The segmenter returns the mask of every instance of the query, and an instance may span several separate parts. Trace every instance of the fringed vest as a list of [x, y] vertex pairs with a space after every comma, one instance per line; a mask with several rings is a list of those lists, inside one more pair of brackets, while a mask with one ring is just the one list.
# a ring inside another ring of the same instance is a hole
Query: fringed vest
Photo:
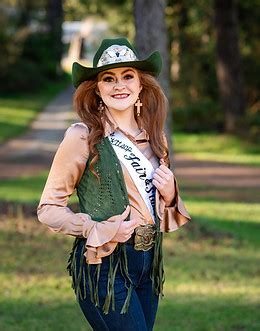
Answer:
[[[86, 167], [79, 184], [77, 188], [77, 193], [79, 201], [80, 211], [91, 216], [92, 220], [98, 221], [103, 221], [114, 215], [121, 214], [129, 204], [128, 196], [120, 163], [114, 150], [110, 143], [108, 138], [102, 138], [101, 142], [96, 146], [99, 153], [99, 158], [94, 167], [95, 171], [99, 177], [99, 181], [89, 169], [90, 160], [88, 160]], [[114, 282], [117, 269], [119, 268], [126, 281], [128, 292], [125, 302], [121, 311], [121, 313], [127, 312], [133, 286], [128, 273], [128, 267], [127, 256], [124, 243], [117, 245], [116, 252], [116, 259], [113, 253], [109, 256], [110, 262], [110, 266], [108, 274], [107, 294], [103, 308], [103, 312], [108, 313], [111, 303], [114, 310]], [[85, 247], [84, 244], [81, 254], [80, 272], [76, 272], [76, 259], [75, 255], [77, 246], [83, 238], [76, 238], [70, 256], [67, 269], [72, 277], [72, 286], [75, 291], [77, 298], [85, 299], [86, 295], [86, 286], [83, 286], [83, 292], [80, 285], [82, 280], [88, 279], [91, 300], [97, 306], [99, 306], [98, 289], [99, 274], [101, 265], [96, 265], [95, 279], [91, 279], [89, 271], [89, 265], [87, 265], [87, 275], [85, 275], [85, 270], [83, 267]], [[151, 277], [155, 293], [162, 296], [164, 277], [162, 251], [162, 233], [160, 232], [159, 219], [156, 214], [156, 223], [157, 227], [153, 263], [151, 270]]]

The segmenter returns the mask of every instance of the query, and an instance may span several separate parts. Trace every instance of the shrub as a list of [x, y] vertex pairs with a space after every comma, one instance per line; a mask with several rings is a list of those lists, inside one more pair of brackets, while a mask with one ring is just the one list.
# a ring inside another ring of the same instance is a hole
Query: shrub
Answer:
[[190, 104], [183, 107], [177, 107], [172, 109], [173, 115], [173, 122], [175, 129], [184, 131], [188, 132], [223, 131], [224, 115], [220, 108], [217, 104], [210, 100], [201, 100], [194, 103]]

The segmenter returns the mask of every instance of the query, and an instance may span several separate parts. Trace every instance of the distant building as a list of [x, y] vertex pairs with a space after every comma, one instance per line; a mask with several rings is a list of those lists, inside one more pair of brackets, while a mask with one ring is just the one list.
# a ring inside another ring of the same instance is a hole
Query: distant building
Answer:
[[64, 70], [70, 71], [73, 62], [77, 61], [85, 65], [92, 65], [93, 58], [96, 51], [100, 44], [101, 40], [107, 37], [111, 37], [113, 35], [110, 30], [107, 22], [96, 19], [91, 17], [83, 21], [65, 22], [62, 24], [63, 34], [62, 40], [65, 47], [65, 52], [61, 64]]

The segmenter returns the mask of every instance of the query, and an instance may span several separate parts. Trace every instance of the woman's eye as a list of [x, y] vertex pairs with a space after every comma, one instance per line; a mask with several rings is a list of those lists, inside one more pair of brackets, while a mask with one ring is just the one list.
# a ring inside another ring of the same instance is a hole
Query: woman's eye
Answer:
[[105, 82], [112, 82], [113, 81], [113, 77], [111, 76], [105, 76], [102, 80]]
[[124, 79], [128, 80], [133, 78], [135, 77], [131, 74], [126, 74], [124, 77]]

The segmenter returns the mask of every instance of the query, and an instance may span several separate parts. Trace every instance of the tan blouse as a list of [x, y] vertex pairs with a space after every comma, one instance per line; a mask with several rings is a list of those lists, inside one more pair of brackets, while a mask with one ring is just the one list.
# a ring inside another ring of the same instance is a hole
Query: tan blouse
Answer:
[[[45, 187], [43, 191], [37, 211], [39, 221], [45, 224], [53, 231], [75, 236], [82, 236], [86, 238], [86, 246], [87, 250], [85, 254], [87, 262], [92, 264], [101, 263], [103, 257], [112, 253], [118, 243], [111, 240], [116, 234], [121, 223], [127, 217], [127, 211], [120, 215], [115, 215], [108, 219], [101, 222], [92, 221], [89, 215], [82, 213], [74, 213], [67, 207], [68, 201], [78, 184], [84, 171], [89, 156], [88, 139], [88, 129], [84, 123], [76, 123], [68, 128], [54, 158]], [[156, 189], [156, 210], [161, 222], [160, 228], [162, 232], [169, 232], [177, 230], [181, 226], [191, 219], [179, 195], [177, 182], [175, 178], [176, 195], [173, 206], [166, 207], [162, 197]], [[125, 167], [121, 164], [129, 198], [130, 206], [130, 218], [134, 218], [138, 220], [140, 224], [154, 223], [147, 207]], [[149, 141], [149, 136], [143, 128], [135, 138], [128, 135], [128, 137], [150, 161], [156, 169], [159, 165], [157, 159], [150, 146]], [[113, 131], [107, 122], [105, 125], [105, 134], [106, 136]]]

